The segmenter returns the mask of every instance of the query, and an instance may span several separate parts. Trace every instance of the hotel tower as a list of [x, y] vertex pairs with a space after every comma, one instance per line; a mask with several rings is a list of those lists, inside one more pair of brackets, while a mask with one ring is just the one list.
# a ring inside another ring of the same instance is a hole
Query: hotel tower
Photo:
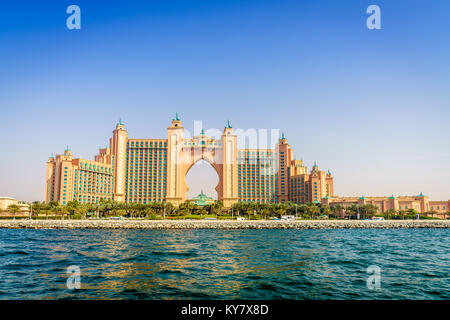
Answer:
[[190, 139], [184, 138], [184, 128], [177, 114], [167, 129], [167, 139], [138, 139], [129, 137], [123, 123], [119, 121], [109, 142], [109, 147], [100, 150], [93, 161], [73, 157], [71, 150], [67, 147], [63, 154], [49, 157], [47, 163], [45, 202], [55, 201], [61, 204], [76, 200], [82, 203], [95, 203], [103, 199], [111, 199], [122, 202], [148, 203], [155, 201], [166, 201], [178, 205], [186, 200], [188, 188], [185, 181], [186, 174], [197, 161], [205, 160], [215, 169], [219, 178], [219, 183], [216, 188], [218, 198], [227, 207], [238, 201], [264, 203], [285, 202], [290, 201], [298, 203], [317, 202], [324, 198], [333, 196], [333, 178], [330, 172], [320, 171], [316, 163], [310, 171], [303, 164], [301, 160], [294, 160], [293, 151], [283, 135], [274, 149], [237, 149], [237, 137], [228, 121], [219, 140], [206, 135], [204, 131]]

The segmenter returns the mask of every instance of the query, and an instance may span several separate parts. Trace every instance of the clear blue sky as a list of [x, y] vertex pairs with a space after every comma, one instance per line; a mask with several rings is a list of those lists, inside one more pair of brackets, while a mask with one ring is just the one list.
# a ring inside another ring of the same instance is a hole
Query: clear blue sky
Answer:
[[[450, 0], [334, 1], [330, 0], [300, 1], [272, 0], [206, 1], [18, 1], [0, 2], [0, 153], [0, 195], [11, 196], [21, 200], [44, 200], [45, 161], [51, 153], [61, 153], [68, 144], [75, 155], [91, 159], [99, 146], [106, 145], [117, 120], [122, 117], [132, 138], [165, 138], [167, 127], [175, 111], [179, 112], [186, 127], [192, 131], [194, 120], [203, 120], [205, 128], [222, 128], [228, 118], [235, 128], [277, 128], [284, 131], [298, 158], [302, 158], [309, 167], [316, 161], [321, 169], [330, 169], [335, 177], [335, 192], [340, 195], [391, 195], [424, 193], [437, 200], [450, 198]], [[66, 7], [74, 3], [81, 7], [82, 30], [69, 31], [66, 27]], [[382, 30], [368, 30], [366, 8], [371, 4], [380, 5], [382, 15]], [[204, 186], [205, 191], [211, 195], [212, 186]]]

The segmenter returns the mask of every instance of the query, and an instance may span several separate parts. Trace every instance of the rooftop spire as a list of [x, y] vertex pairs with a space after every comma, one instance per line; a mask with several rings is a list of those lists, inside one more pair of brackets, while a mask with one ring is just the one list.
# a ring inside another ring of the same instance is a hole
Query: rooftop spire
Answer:
[[230, 122], [228, 119], [227, 122], [226, 128], [232, 128], [230, 124]]
[[178, 121], [180, 121], [177, 111], [175, 117], [173, 120]]

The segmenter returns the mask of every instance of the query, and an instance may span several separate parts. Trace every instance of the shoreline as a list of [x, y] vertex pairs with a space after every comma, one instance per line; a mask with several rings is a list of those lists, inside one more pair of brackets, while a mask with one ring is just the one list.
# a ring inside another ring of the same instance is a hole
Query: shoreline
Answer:
[[284, 221], [258, 220], [247, 220], [243, 221], [231, 220], [0, 220], [0, 229], [384, 229], [425, 228], [450, 228], [450, 220], [393, 220], [377, 221], [355, 220], [306, 220]]

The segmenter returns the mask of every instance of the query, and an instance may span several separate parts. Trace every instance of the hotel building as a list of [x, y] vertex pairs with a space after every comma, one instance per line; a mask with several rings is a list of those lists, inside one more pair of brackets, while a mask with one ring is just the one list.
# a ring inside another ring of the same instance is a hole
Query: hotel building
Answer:
[[219, 176], [219, 183], [216, 189], [219, 199], [227, 207], [236, 202], [243, 201], [262, 203], [269, 203], [293, 201], [298, 203], [317, 202], [326, 196], [333, 197], [333, 178], [330, 172], [320, 171], [316, 163], [309, 172], [300, 159], [295, 161], [292, 150], [283, 134], [274, 149], [237, 149], [237, 137], [228, 121], [219, 140], [206, 135], [202, 129], [201, 134], [190, 139], [184, 138], [184, 128], [178, 114], [167, 129], [167, 139], [142, 139], [130, 138], [122, 122], [118, 123], [109, 142], [109, 148], [101, 148], [93, 161], [73, 157], [68, 147], [63, 154], [50, 157], [47, 162], [46, 187], [45, 202], [55, 201], [64, 204], [75, 199], [82, 203], [95, 203], [102, 199], [111, 199], [122, 202], [147, 203], [155, 201], [166, 201], [178, 205], [185, 201], [188, 188], [185, 181], [186, 174], [197, 161], [204, 160], [210, 163]]
[[333, 206], [340, 205], [345, 208], [355, 205], [360, 205], [371, 204], [377, 206], [379, 213], [384, 213], [389, 210], [392, 209], [396, 211], [405, 211], [412, 209], [420, 213], [435, 212], [437, 216], [442, 216], [450, 211], [450, 200], [446, 201], [430, 201], [428, 196], [426, 196], [421, 193], [416, 196], [402, 196], [394, 197], [396, 196], [384, 197], [337, 197], [327, 196], [322, 199], [321, 203], [326, 205]]

